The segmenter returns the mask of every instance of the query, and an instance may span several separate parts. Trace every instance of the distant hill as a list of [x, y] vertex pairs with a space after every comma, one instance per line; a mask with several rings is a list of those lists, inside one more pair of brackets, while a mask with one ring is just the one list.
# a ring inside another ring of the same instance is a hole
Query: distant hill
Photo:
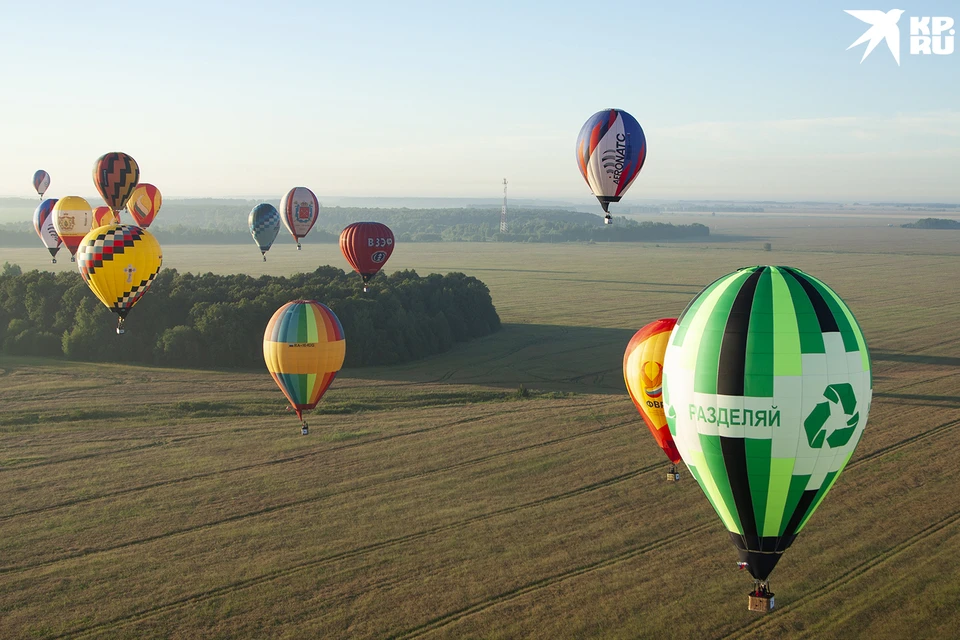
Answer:
[[925, 218], [913, 223], [908, 223], [900, 225], [903, 228], [922, 229], [960, 229], [960, 221], [949, 219]]

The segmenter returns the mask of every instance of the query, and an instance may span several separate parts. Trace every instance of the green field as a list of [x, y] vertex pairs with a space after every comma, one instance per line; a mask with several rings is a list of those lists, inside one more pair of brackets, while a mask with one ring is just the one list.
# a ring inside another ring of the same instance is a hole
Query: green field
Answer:
[[[196, 371], [2, 358], [0, 371], [0, 638], [274, 638], [491, 638], [950, 637], [960, 623], [960, 307], [960, 234], [887, 227], [893, 217], [857, 215], [768, 216], [688, 217], [717, 228], [708, 244], [415, 244], [398, 246], [388, 268], [464, 272], [487, 283], [505, 326], [501, 332], [423, 361], [396, 367], [345, 370], [310, 417], [311, 436], [301, 437], [295, 417], [266, 371]], [[736, 571], [736, 552], [706, 498], [686, 472], [677, 486], [663, 481], [667, 464], [624, 391], [620, 367], [624, 347], [635, 330], [654, 318], [676, 316], [703, 285], [740, 266], [767, 263], [797, 266], [826, 281], [850, 304], [872, 349], [875, 389], [869, 424], [851, 464], [771, 576], [778, 610], [765, 616], [745, 610], [750, 575]], [[256, 248], [167, 246], [164, 265], [178, 270], [286, 274], [326, 264], [346, 267], [335, 245], [305, 245], [301, 253], [281, 236], [263, 264]], [[36, 251], [4, 250], [2, 259], [29, 268], [51, 267], [39, 245]], [[133, 313], [149, 313], [149, 294]], [[76, 269], [62, 257], [55, 269]]]

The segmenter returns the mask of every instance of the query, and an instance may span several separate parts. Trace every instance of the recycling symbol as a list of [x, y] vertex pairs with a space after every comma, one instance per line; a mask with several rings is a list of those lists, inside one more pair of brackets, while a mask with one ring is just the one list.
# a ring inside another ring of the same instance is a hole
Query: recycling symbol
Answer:
[[[825, 439], [830, 448], [841, 447], [849, 442], [859, 422], [859, 413], [857, 409], [857, 400], [852, 386], [848, 383], [829, 384], [825, 389], [823, 395], [828, 401], [818, 403], [803, 422], [808, 442], [811, 448], [822, 448]], [[841, 411], [846, 418], [846, 427], [835, 429], [828, 435], [827, 422], [836, 411]]]

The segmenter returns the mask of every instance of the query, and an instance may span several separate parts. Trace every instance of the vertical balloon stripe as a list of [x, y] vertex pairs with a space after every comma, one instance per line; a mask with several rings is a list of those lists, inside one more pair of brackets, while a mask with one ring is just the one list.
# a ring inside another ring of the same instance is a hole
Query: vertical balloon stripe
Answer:
[[803, 495], [809, 482], [810, 474], [805, 475], [793, 475], [790, 483], [781, 523], [780, 537], [793, 535], [794, 529], [799, 521], [799, 516], [796, 516], [796, 512], [802, 500]]
[[802, 354], [800, 332], [798, 327], [797, 316], [798, 311], [794, 308], [793, 299], [788, 285], [779, 269], [771, 268], [771, 277], [774, 318], [774, 376], [800, 376], [802, 372]]
[[[709, 464], [703, 451], [690, 450], [684, 460], [694, 474], [724, 525], [728, 531], [739, 531], [739, 524], [735, 519], [729, 508], [729, 503], [725, 501], [717, 483], [717, 479], [713, 474]], [[700, 435], [701, 439], [706, 436]]]
[[857, 351], [859, 346], [857, 337], [846, 315], [843, 310], [843, 305], [839, 304], [829, 292], [828, 288], [820, 282], [814, 278], [807, 276], [806, 278], [817, 291], [828, 306], [841, 335], [843, 340], [844, 350], [848, 352]]
[[870, 388], [872, 388], [872, 370], [870, 363], [869, 349], [866, 343], [862, 329], [850, 310], [846, 305], [833, 291], [828, 288], [827, 290], [831, 296], [840, 306], [843, 312], [854, 331], [861, 357], [862, 370], [869, 372], [870, 376]]
[[791, 275], [785, 269], [779, 269], [789, 289], [792, 299], [799, 332], [801, 353], [804, 354], [817, 353], [821, 354], [826, 353], [820, 324], [814, 306], [797, 278]]
[[751, 272], [737, 292], [728, 312], [724, 314], [726, 319], [721, 337], [717, 368], [715, 394], [739, 396], [744, 395], [748, 332], [756, 287], [765, 268], [760, 268]]
[[722, 454], [722, 459], [730, 487], [731, 494], [741, 526], [741, 534], [749, 540], [757, 538], [757, 528], [748, 476], [745, 442], [745, 438], [719, 437]]
[[768, 487], [766, 510], [763, 522], [762, 536], [767, 537], [778, 537], [782, 531], [781, 525], [791, 485], [795, 460], [794, 458], [770, 458], [770, 479]]
[[694, 331], [694, 335], [700, 335], [700, 343], [696, 355], [696, 364], [687, 368], [695, 369], [694, 391], [700, 393], [717, 394], [718, 376], [720, 354], [726, 323], [730, 310], [743, 283], [751, 275], [751, 271], [741, 271], [727, 279], [729, 284], [721, 291], [718, 287], [712, 306], [704, 305], [694, 318], [694, 322], [701, 321], [699, 330]]
[[[678, 347], [683, 346], [684, 338], [690, 326], [692, 321], [700, 307], [719, 285], [729, 277], [725, 276], [714, 281], [690, 301], [678, 318], [675, 328], [672, 334], [672, 343]], [[683, 321], [688, 315], [691, 320]]]
[[805, 489], [802, 493], [795, 510], [785, 528], [784, 537], [790, 537], [795, 536], [800, 523], [807, 514], [818, 492], [816, 489]]
[[817, 317], [821, 333], [838, 332], [839, 328], [833, 315], [828, 306], [823, 298], [813, 285], [803, 274], [788, 268], [784, 268], [783, 271], [790, 276], [796, 279], [805, 292], [812, 305]]
[[700, 433], [699, 437], [705, 468], [704, 476], [710, 476], [713, 482], [720, 503], [722, 503], [732, 525], [729, 530], [743, 535], [743, 528], [736, 509], [736, 503], [731, 489], [731, 485], [723, 458], [721, 440], [719, 436]]
[[769, 479], [770, 477], [772, 440], [764, 438], [744, 438], [744, 453], [746, 460], [746, 471], [752, 503], [753, 515], [755, 523], [755, 535], [764, 536], [765, 527], [766, 509], [770, 487]]
[[772, 288], [772, 278], [771, 269], [764, 268], [758, 281], [751, 307], [746, 346], [746, 357], [744, 369], [744, 397], [772, 397], [774, 393], [775, 358]]

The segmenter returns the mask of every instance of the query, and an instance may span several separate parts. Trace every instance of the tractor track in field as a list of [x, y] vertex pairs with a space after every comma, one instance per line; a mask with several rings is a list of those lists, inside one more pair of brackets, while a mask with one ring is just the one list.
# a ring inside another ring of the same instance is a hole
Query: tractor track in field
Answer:
[[[884, 564], [902, 553], [911, 549], [944, 529], [960, 522], [960, 509], [931, 524], [914, 534], [852, 568], [845, 570], [844, 575], [784, 605], [777, 608], [777, 612], [788, 612], [802, 608], [832, 594], [848, 584], [858, 579], [871, 570]], [[770, 616], [756, 619], [724, 636], [724, 638], [742, 638], [778, 622], [782, 615]]]
[[[437, 618], [417, 627], [389, 637], [395, 639], [414, 638], [456, 622], [464, 618], [518, 597], [594, 570], [610, 566], [646, 552], [647, 548], [635, 548], [608, 559], [537, 581]], [[960, 420], [953, 420], [939, 425], [927, 432], [913, 436], [875, 451], [848, 465], [851, 468], [882, 457], [908, 446], [945, 432], [960, 422]], [[706, 523], [675, 534], [673, 539], [679, 539], [687, 535], [710, 528], [713, 523]], [[937, 530], [960, 519], [959, 511], [938, 524]], [[670, 543], [670, 541], [648, 543], [655, 549]], [[923, 539], [935, 532], [931, 525], [929, 532], [923, 535]], [[918, 542], [920, 537], [909, 544]]]
[[[499, 458], [539, 449], [598, 434], [632, 424], [635, 420], [628, 420], [561, 437], [475, 458], [436, 468], [397, 476], [363, 485], [281, 503], [203, 523], [104, 547], [84, 550], [79, 552], [64, 554], [48, 560], [26, 564], [0, 567], [0, 575], [12, 574], [52, 565], [65, 561], [118, 550], [169, 538], [214, 528], [226, 524], [230, 524], [350, 494], [374, 489], [395, 483], [425, 478], [434, 475], [473, 466]], [[641, 468], [628, 477], [657, 468], [662, 468], [662, 463]], [[620, 479], [628, 479], [626, 475]]]
[[457, 622], [472, 615], [541, 589], [555, 585], [568, 580], [624, 562], [671, 544], [687, 537], [714, 527], [714, 523], [710, 522], [697, 525], [644, 544], [637, 545], [621, 553], [528, 583], [524, 585], [496, 595], [459, 610], [445, 614], [415, 627], [386, 637], [392, 640], [402, 640], [419, 637]]
[[[489, 413], [481, 415], [412, 430], [326, 448], [312, 450], [280, 458], [253, 463], [140, 485], [133, 487], [57, 503], [52, 505], [0, 515], [0, 522], [24, 515], [31, 515], [102, 499], [132, 494], [160, 487], [180, 484], [224, 474], [250, 470], [298, 461], [324, 454], [365, 445], [423, 433], [486, 419], [499, 413]], [[85, 459], [105, 455], [111, 455], [160, 446], [180, 440], [156, 442], [145, 445], [106, 452], [94, 453], [46, 463], [51, 464]], [[43, 466], [43, 463], [9, 468], [9, 470]], [[207, 436], [186, 436], [182, 439], [193, 439]]]
[[[67, 631], [52, 637], [59, 638], [81, 637], [177, 609], [183, 606], [192, 605], [339, 561], [349, 559], [439, 534], [465, 528], [473, 524], [532, 508], [541, 507], [579, 496], [623, 482], [653, 471], [662, 470], [664, 464], [658, 463], [636, 469], [564, 492], [524, 503], [480, 514], [451, 523], [436, 526], [409, 534], [358, 547], [203, 591], [195, 594], [96, 624]], [[614, 558], [610, 558], [563, 573], [568, 577], [624, 560], [710, 526], [714, 523], [707, 523], [632, 549]], [[543, 580], [533, 584], [542, 586]]]

